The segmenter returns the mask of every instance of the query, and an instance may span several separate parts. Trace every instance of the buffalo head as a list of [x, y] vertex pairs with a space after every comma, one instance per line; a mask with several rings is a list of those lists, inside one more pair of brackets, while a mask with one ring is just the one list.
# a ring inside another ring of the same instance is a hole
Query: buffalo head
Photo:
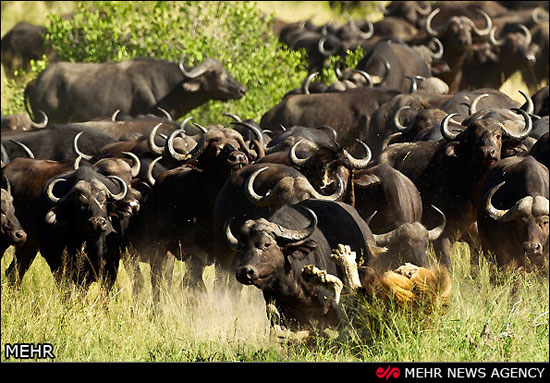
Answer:
[[182, 85], [185, 90], [189, 92], [194, 92], [200, 89], [210, 99], [225, 101], [233, 99], [240, 99], [246, 92], [246, 87], [232, 77], [222, 64], [218, 60], [212, 59], [206, 59], [195, 67], [189, 70], [184, 67], [180, 60], [179, 68], [184, 77]]
[[13, 199], [9, 182], [5, 176], [3, 178], [5, 182], [5, 187], [3, 186], [1, 190], [1, 211], [0, 215], [1, 231], [1, 241], [2, 251], [10, 245], [14, 245], [18, 246], [22, 244], [26, 241], [27, 235], [21, 226], [15, 214], [15, 209], [13, 203]]
[[317, 245], [309, 239], [317, 228], [317, 218], [314, 212], [309, 209], [305, 208], [310, 218], [310, 223], [305, 229], [290, 229], [262, 218], [255, 220], [249, 220], [244, 223], [237, 237], [232, 233], [231, 226], [232, 218], [225, 223], [225, 234], [228, 244], [242, 255], [241, 261], [236, 273], [237, 281], [247, 285], [253, 285], [261, 289], [268, 287], [276, 280], [282, 276], [290, 273], [291, 267], [289, 257], [300, 259], [306, 256]]
[[518, 255], [522, 255], [536, 264], [540, 264], [544, 261], [544, 257], [548, 258], [549, 226], [549, 201], [547, 197], [541, 196], [527, 196], [519, 200], [510, 209], [499, 209], [494, 206], [492, 202], [492, 196], [506, 183], [503, 182], [494, 187], [486, 194], [484, 207], [487, 214], [492, 220], [502, 224], [509, 224], [512, 228], [507, 232], [509, 236], [515, 237], [516, 241], [522, 247], [515, 249]]

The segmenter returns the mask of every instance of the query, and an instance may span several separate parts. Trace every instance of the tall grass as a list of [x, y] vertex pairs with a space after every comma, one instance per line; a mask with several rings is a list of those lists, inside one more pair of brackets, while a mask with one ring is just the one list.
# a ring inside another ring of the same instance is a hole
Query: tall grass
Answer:
[[[370, 307], [371, 329], [355, 323], [353, 330], [342, 330], [331, 337], [317, 336], [302, 344], [281, 343], [270, 338], [264, 303], [260, 291], [253, 287], [237, 285], [233, 277], [215, 277], [214, 269], [209, 267], [204, 274], [207, 292], [182, 287], [179, 283], [185, 273], [185, 265], [177, 261], [172, 288], [165, 293], [158, 307], [151, 304], [149, 282], [143, 292], [134, 297], [131, 282], [123, 267], [112, 291], [105, 298], [95, 282], [87, 294], [78, 291], [68, 294], [58, 289], [44, 260], [37, 256], [18, 290], [8, 285], [4, 273], [13, 256], [11, 251], [1, 261], [1, 343], [52, 343], [57, 361], [545, 361], [549, 360], [548, 321], [549, 286], [547, 277], [521, 271], [496, 271], [488, 262], [482, 262], [479, 273], [471, 277], [467, 245], [459, 243], [453, 247], [452, 301], [447, 311], [441, 315], [412, 314], [389, 308]], [[147, 278], [150, 269], [143, 263], [141, 268]]]

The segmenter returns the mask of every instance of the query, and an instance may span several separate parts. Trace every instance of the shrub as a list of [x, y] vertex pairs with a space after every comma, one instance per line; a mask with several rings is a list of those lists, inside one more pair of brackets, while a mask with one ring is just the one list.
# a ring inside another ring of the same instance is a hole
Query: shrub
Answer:
[[238, 101], [208, 103], [190, 113], [201, 124], [220, 122], [223, 112], [235, 113], [245, 118], [260, 118], [265, 111], [281, 99], [285, 92], [299, 85], [307, 75], [304, 53], [286, 50], [273, 34], [271, 28], [272, 15], [263, 16], [253, 2], [180, 2], [174, 1], [134, 2], [103, 1], [94, 3], [78, 2], [73, 20], [66, 20], [52, 13], [47, 34], [48, 41], [63, 61], [86, 62], [122, 61], [137, 57], [153, 57], [177, 62], [181, 58], [186, 65], [196, 65], [207, 57], [217, 58], [224, 64], [231, 74], [248, 88], [247, 95]]

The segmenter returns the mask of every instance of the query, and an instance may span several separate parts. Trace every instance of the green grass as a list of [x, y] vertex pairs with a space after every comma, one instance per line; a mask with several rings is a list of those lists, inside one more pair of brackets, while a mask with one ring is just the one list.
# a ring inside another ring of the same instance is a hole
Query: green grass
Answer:
[[[369, 332], [358, 324], [355, 329], [361, 339], [355, 339], [346, 331], [341, 331], [336, 338], [316, 337], [306, 344], [281, 344], [271, 339], [262, 296], [257, 288], [235, 284], [234, 278], [215, 280], [213, 267], [206, 268], [204, 275], [208, 292], [201, 292], [175, 285], [170, 291], [166, 291], [156, 311], [151, 304], [150, 284], [135, 298], [131, 291], [131, 283], [122, 266], [113, 290], [106, 299], [101, 293], [96, 283], [86, 295], [78, 291], [68, 295], [57, 289], [46, 262], [38, 256], [24, 278], [20, 291], [8, 286], [4, 273], [12, 258], [12, 252], [8, 251], [1, 263], [1, 343], [26, 342], [30, 343], [45, 342], [53, 344], [56, 361], [454, 361], [549, 361], [548, 328], [548, 277], [516, 271], [499, 272], [494, 282], [489, 276], [495, 272], [486, 262], [482, 263], [479, 275], [474, 278], [470, 276], [467, 245], [459, 243], [453, 247], [452, 255], [454, 264], [452, 304], [444, 315], [407, 314], [391, 309], [370, 308], [379, 319]], [[185, 273], [185, 264], [177, 262], [173, 281], [180, 281]], [[148, 277], [149, 267], [142, 263], [141, 269]], [[490, 331], [485, 335], [481, 335], [488, 320]]]

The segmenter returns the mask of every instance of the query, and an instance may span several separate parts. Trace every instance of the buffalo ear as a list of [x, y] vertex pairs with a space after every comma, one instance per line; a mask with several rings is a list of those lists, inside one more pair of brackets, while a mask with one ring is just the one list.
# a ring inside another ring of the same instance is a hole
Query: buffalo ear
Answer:
[[47, 224], [54, 225], [58, 223], [57, 219], [57, 215], [55, 211], [56, 210], [55, 207], [48, 211], [44, 219]]
[[361, 187], [367, 187], [372, 186], [379, 185], [381, 182], [380, 178], [373, 174], [364, 173], [360, 174], [355, 173], [353, 180], [354, 184]]
[[199, 78], [188, 81], [185, 81], [183, 84], [183, 89], [189, 92], [195, 92], [199, 90], [201, 83]]
[[312, 251], [317, 248], [317, 243], [312, 240], [304, 240], [306, 241], [301, 241], [287, 244], [283, 249], [284, 253], [293, 258], [299, 260], [304, 258]]

